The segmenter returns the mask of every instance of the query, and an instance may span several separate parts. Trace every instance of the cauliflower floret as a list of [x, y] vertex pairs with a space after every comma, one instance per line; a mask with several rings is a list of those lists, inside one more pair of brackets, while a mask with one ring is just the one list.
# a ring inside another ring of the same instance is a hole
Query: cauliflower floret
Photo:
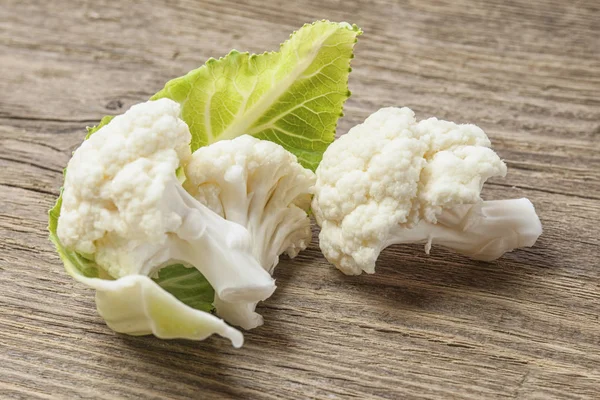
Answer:
[[[312, 207], [321, 231], [319, 236], [321, 249], [329, 260], [346, 274], [373, 273], [377, 257], [383, 248], [395, 243], [425, 242], [427, 253], [433, 241], [479, 259], [491, 260], [516, 247], [531, 246], [541, 233], [541, 225], [530, 202], [526, 199], [497, 202], [481, 202], [480, 192], [486, 180], [494, 176], [505, 176], [507, 169], [501, 159], [490, 149], [491, 143], [483, 131], [474, 125], [461, 125], [432, 118], [417, 123], [413, 112], [407, 108], [383, 108], [367, 118], [363, 124], [357, 125], [328, 148], [317, 171], [317, 180]], [[491, 214], [498, 216], [498, 207], [506, 207], [503, 220], [485, 217]]]
[[[59, 238], [65, 246], [83, 254], [97, 253], [96, 241], [103, 239], [107, 232], [114, 232], [120, 236], [132, 239], [145, 239], [153, 243], [161, 243], [167, 238], [165, 233], [181, 223], [181, 218], [172, 210], [160, 207], [162, 195], [176, 168], [187, 161], [191, 155], [189, 144], [191, 137], [188, 127], [179, 117], [179, 104], [166, 100], [134, 105], [126, 114], [116, 117], [107, 125], [94, 134], [77, 149], [68, 164], [63, 193], [63, 200], [58, 228]], [[112, 273], [118, 277], [131, 271], [120, 271], [118, 265], [111, 265]]]
[[310, 206], [311, 191], [316, 179], [314, 173], [299, 164], [296, 157], [279, 145], [269, 141], [260, 140], [248, 135], [244, 135], [232, 140], [220, 141], [196, 151], [186, 169], [186, 181], [184, 186], [194, 197], [225, 218], [246, 227], [254, 239], [253, 252], [265, 269], [271, 273], [278, 262], [279, 255], [285, 252], [291, 257], [295, 256], [309, 244], [311, 238], [310, 223], [307, 213]]
[[[184, 187], [198, 200], [226, 219], [244, 226], [250, 233], [253, 239], [253, 253], [265, 270], [272, 274], [282, 252], [294, 257], [310, 243], [311, 237], [310, 220], [307, 214], [310, 204], [312, 189], [316, 179], [315, 174], [299, 164], [296, 157], [281, 146], [269, 141], [260, 140], [248, 135], [244, 135], [231, 140], [224, 140], [199, 149], [193, 153], [192, 158], [185, 170], [186, 176]], [[257, 303], [223, 305], [217, 297], [215, 303], [224, 317], [229, 321], [246, 329], [252, 328], [262, 324], [262, 317], [254, 312]]]

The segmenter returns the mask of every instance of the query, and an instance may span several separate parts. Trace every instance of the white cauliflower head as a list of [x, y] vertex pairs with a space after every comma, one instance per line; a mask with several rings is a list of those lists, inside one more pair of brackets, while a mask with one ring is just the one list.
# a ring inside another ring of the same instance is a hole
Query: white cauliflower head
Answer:
[[135, 254], [124, 249], [115, 252], [114, 247], [127, 247], [132, 251], [141, 243], [156, 244], [165, 243], [168, 232], [173, 231], [182, 223], [181, 215], [164, 204], [165, 187], [170, 184], [175, 170], [187, 161], [191, 155], [189, 144], [191, 137], [188, 127], [179, 117], [180, 109], [179, 104], [167, 99], [133, 105], [125, 114], [116, 117], [107, 125], [98, 130], [76, 150], [68, 165], [65, 180], [61, 213], [58, 226], [58, 236], [65, 246], [83, 254], [94, 254], [98, 264], [106, 267], [111, 275], [117, 277], [133, 273]]
[[[438, 232], [443, 224], [439, 220], [448, 221], [447, 215], [450, 210], [456, 215], [458, 206], [480, 204], [480, 192], [487, 178], [506, 175], [507, 167], [490, 147], [491, 143], [483, 131], [475, 125], [461, 125], [432, 118], [418, 122], [410, 108], [382, 108], [329, 146], [317, 171], [317, 181], [312, 206], [317, 222], [321, 226], [320, 245], [325, 257], [347, 274], [357, 274], [363, 271], [373, 274], [376, 260], [382, 249], [393, 243], [427, 242], [429, 247], [432, 241], [443, 236]], [[476, 257], [477, 253], [462, 249], [464, 253]], [[442, 244], [453, 247], [448, 241], [436, 240]], [[464, 218], [469, 210], [462, 207], [461, 212]], [[487, 253], [479, 258], [490, 258]]]
[[[184, 187], [199, 201], [223, 217], [246, 228], [251, 233], [253, 254], [267, 272], [272, 273], [282, 252], [294, 257], [310, 243], [311, 237], [310, 220], [307, 214], [313, 187], [316, 178], [313, 172], [302, 167], [295, 156], [279, 145], [269, 141], [260, 140], [248, 135], [244, 135], [231, 140], [224, 140], [196, 150], [185, 170], [186, 176]], [[216, 295], [215, 304], [218, 313], [232, 323], [248, 329], [261, 325], [263, 321], [261, 316], [255, 312], [256, 302], [225, 303]]]

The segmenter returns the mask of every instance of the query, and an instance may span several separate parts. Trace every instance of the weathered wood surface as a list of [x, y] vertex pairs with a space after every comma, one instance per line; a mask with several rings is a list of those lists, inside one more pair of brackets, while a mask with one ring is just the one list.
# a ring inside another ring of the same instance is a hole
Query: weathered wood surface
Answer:
[[[600, 4], [596, 1], [383, 1], [177, 1], [153, 2], [1, 0], [0, 5], [0, 398], [361, 398], [496, 398], [543, 399], [600, 398]], [[396, 246], [383, 252], [375, 276], [345, 277], [326, 264], [315, 242], [295, 260], [283, 260], [276, 273], [279, 291], [259, 308], [267, 324], [246, 334], [246, 346], [236, 351], [219, 336], [200, 343], [121, 336], [109, 330], [95, 311], [92, 292], [68, 277], [46, 236], [47, 211], [57, 196], [63, 167], [84, 136], [86, 126], [148, 98], [168, 80], [234, 48], [258, 52], [274, 48], [301, 24], [323, 18], [356, 22], [365, 32], [358, 44], [351, 79], [352, 93], [338, 135], [383, 105], [407, 105], [421, 118], [435, 116], [460, 122], [473, 122], [483, 127], [510, 168], [508, 178], [491, 180], [484, 192], [487, 198], [529, 197], [536, 206], [545, 230], [536, 247], [511, 253], [494, 263], [475, 262], [436, 248], [428, 258], [418, 246]]]

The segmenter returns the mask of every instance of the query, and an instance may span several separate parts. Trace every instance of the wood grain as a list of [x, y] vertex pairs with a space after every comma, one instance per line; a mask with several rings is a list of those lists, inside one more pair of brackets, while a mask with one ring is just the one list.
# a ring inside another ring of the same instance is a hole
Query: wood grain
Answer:
[[[309, 0], [298, 2], [259, 1], [149, 1], [145, 2], [1, 0], [0, 15], [0, 399], [63, 398], [211, 398], [276, 399], [309, 398], [423, 398], [592, 399], [600, 397], [600, 155], [600, 4], [596, 1], [529, 0], [457, 1], [369, 1]], [[62, 169], [85, 135], [85, 128], [104, 115], [118, 113], [156, 92], [166, 81], [202, 64], [209, 57], [225, 55], [231, 48], [259, 52], [274, 48], [302, 23], [324, 18], [354, 22], [365, 30], [358, 45], [350, 84], [353, 92], [337, 134], [341, 134], [383, 105], [407, 105], [421, 118], [432, 116], [481, 125], [509, 166], [508, 178], [491, 180], [483, 194], [489, 199], [528, 196], [536, 206], [545, 229], [535, 248], [516, 251], [493, 263], [475, 262], [436, 248], [428, 258], [419, 246], [396, 246], [383, 251], [375, 276], [345, 277], [328, 265], [318, 250], [316, 235], [309, 249], [293, 260], [283, 260], [276, 272], [278, 292], [259, 308], [267, 324], [246, 334], [246, 345], [238, 351], [218, 336], [201, 343], [118, 336], [108, 329], [94, 309], [93, 293], [67, 276], [46, 235], [47, 213], [59, 191]]]

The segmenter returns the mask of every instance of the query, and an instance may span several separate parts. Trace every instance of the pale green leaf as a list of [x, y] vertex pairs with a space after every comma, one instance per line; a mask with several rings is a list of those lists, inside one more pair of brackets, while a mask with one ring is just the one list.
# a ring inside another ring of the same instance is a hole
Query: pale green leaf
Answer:
[[87, 132], [88, 132], [85, 138], [87, 140], [90, 136], [101, 128], [109, 123], [115, 117], [113, 116], [104, 116], [101, 120], [99, 124], [93, 127], [87, 127]]
[[208, 312], [213, 310], [214, 290], [207, 280], [197, 269], [187, 267], [181, 264], [176, 264], [159, 270], [159, 277], [152, 279], [168, 292], [190, 307]]
[[75, 279], [95, 289], [97, 310], [110, 328], [117, 332], [133, 335], [142, 335], [153, 334], [158, 337], [166, 339], [181, 338], [195, 340], [202, 340], [215, 333], [231, 340], [234, 347], [241, 347], [243, 343], [243, 335], [236, 329], [229, 326], [221, 319], [209, 313], [189, 307], [159, 286], [156, 282], [143, 275], [130, 275], [114, 280], [85, 277], [74, 273]]
[[346, 23], [320, 21], [304, 26], [281, 45], [280, 51], [257, 55], [233, 51], [219, 60], [211, 59], [203, 66], [167, 83], [164, 89], [157, 93], [152, 99], [167, 97], [182, 104], [182, 117], [189, 126], [192, 134], [192, 151], [219, 140], [231, 139], [247, 133], [277, 143], [296, 155], [304, 166], [315, 170], [325, 150], [334, 139], [337, 120], [342, 114], [343, 104], [350, 94], [348, 87], [349, 64], [353, 54], [353, 47], [361, 30]]

